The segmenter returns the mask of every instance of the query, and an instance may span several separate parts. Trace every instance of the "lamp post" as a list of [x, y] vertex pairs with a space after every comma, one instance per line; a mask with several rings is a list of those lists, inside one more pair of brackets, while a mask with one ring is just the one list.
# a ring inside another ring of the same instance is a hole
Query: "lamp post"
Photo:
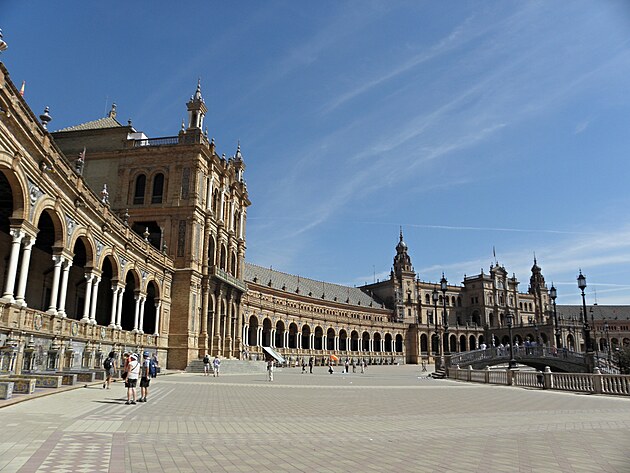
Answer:
[[436, 353], [439, 358], [441, 355], [440, 345], [441, 341], [438, 329], [438, 324], [437, 319], [438, 321], [437, 310], [437, 303], [439, 298], [438, 289], [434, 287], [432, 294], [432, 298], [434, 305], [434, 315], [435, 333], [437, 341], [436, 347], [437, 351]]
[[450, 350], [450, 345], [448, 337], [449, 336], [448, 331], [448, 318], [446, 306], [446, 301], [447, 281], [443, 272], [440, 282], [441, 290], [443, 294], [443, 317], [444, 333], [446, 344], [445, 354], [449, 354]]
[[556, 344], [556, 348], [561, 348], [561, 336], [557, 318], [556, 300], [557, 296], [557, 291], [552, 282], [552, 285], [549, 292], [551, 300], [552, 298], [553, 307], [554, 325]]
[[530, 316], [528, 319], [529, 324], [534, 326], [535, 334], [535, 339], [536, 345], [537, 347], [539, 343], [538, 330], [538, 329], [535, 317]]
[[596, 359], [600, 358], [599, 357], [599, 350], [597, 338], [597, 332], [596, 327], [594, 321], [594, 314], [593, 307], [591, 307], [589, 311], [590, 312], [591, 320], [591, 324], [593, 331], [593, 342], [595, 349]]
[[587, 315], [585, 299], [585, 293], [584, 291], [587, 286], [586, 281], [586, 277], [582, 273], [580, 269], [577, 279], [578, 286], [581, 291], [582, 298], [583, 312], [583, 327], [585, 347], [585, 352], [592, 352], [592, 347], [590, 337], [590, 332]]
[[604, 329], [606, 337], [607, 342], [607, 356], [608, 364], [610, 367], [611, 359], [610, 341], [609, 334], [609, 328], [608, 324], [605, 320], [604, 323]]
[[513, 348], [513, 343], [514, 343], [512, 335], [513, 316], [512, 316], [511, 312], [508, 311], [506, 315], [507, 323], [509, 332], [510, 344], [509, 343], [510, 348], [510, 352], [509, 369], [514, 369], [516, 366], [516, 360], [514, 359]]

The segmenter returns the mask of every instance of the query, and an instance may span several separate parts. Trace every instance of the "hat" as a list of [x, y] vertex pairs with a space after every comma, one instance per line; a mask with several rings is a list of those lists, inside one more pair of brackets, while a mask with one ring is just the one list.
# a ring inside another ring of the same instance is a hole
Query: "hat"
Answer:
[[133, 360], [137, 360], [138, 359], [138, 355], [134, 353], [130, 354], [129, 358]]
[[146, 351], [143, 353], [143, 357], [145, 358], [148, 358], [150, 355], [148, 351]]

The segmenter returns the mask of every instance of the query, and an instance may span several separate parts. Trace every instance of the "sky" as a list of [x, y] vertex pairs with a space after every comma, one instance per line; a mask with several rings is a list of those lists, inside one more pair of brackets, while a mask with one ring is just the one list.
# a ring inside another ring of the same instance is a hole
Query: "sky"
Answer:
[[217, 1], [59, 2], [0, 0], [0, 27], [9, 47], [0, 57], [18, 88], [25, 81], [25, 100], [37, 115], [50, 106], [51, 131], [103, 117], [115, 101], [121, 123], [130, 118], [135, 128], [152, 138], [177, 135], [186, 114], [186, 105], [199, 79], [208, 111], [205, 123], [220, 152], [232, 156], [239, 141], [247, 168], [245, 174], [251, 203], [247, 215], [247, 261], [291, 274], [352, 286], [389, 278], [401, 226], [417, 276], [424, 281], [438, 281], [443, 272], [451, 284], [461, 284], [465, 275], [475, 275], [497, 261], [521, 281], [519, 289], [526, 293], [534, 254], [549, 286], [556, 285], [559, 305], [582, 303], [576, 280], [580, 268], [587, 278], [586, 304], [630, 304], [630, 91], [630, 3], [623, 1], [402, 1]]

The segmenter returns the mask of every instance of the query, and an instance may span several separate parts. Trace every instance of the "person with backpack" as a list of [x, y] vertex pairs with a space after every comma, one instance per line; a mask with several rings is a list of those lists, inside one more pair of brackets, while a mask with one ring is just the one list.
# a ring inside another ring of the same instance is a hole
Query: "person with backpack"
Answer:
[[220, 366], [221, 362], [218, 356], [218, 355], [214, 357], [213, 364], [213, 377], [217, 377], [219, 376]]
[[203, 359], [204, 369], [204, 376], [209, 376], [210, 363], [210, 359], [209, 354], [206, 353]]
[[110, 385], [115, 372], [117, 368], [116, 366], [115, 353], [116, 352], [112, 351], [108, 355], [108, 357], [104, 360], [103, 365], [105, 372], [105, 381], [103, 384], [103, 389], [110, 389]]
[[143, 352], [143, 357], [142, 366], [140, 372], [141, 377], [140, 382], [141, 395], [137, 402], [147, 402], [148, 390], [150, 382], [151, 369], [151, 365], [155, 366], [153, 361], [150, 359], [150, 355], [148, 351]]

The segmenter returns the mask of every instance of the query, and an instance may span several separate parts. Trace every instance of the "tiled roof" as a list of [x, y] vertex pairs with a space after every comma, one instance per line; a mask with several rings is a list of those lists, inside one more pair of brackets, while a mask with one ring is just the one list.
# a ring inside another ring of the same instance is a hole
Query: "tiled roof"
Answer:
[[358, 288], [323, 282], [281, 272], [270, 268], [266, 268], [249, 263], [245, 263], [245, 279], [248, 283], [252, 283], [268, 287], [271, 280], [271, 287], [277, 290], [283, 290], [289, 293], [298, 294], [304, 297], [311, 297], [314, 299], [347, 304], [355, 306], [379, 308], [383, 307], [380, 301], [370, 296], [362, 291]]
[[[618, 305], [592, 305], [587, 307], [589, 322], [591, 318], [591, 307], [593, 310], [593, 318], [596, 320], [607, 320], [611, 321], [616, 320], [630, 320], [630, 306]], [[563, 318], [576, 317], [576, 319], [581, 320], [582, 314], [582, 305], [557, 305], [557, 313], [558, 317], [562, 316]]]
[[108, 116], [106, 117], [91, 121], [81, 124], [57, 130], [57, 132], [62, 132], [77, 131], [86, 130], [101, 129], [121, 127], [123, 126], [114, 118]]

